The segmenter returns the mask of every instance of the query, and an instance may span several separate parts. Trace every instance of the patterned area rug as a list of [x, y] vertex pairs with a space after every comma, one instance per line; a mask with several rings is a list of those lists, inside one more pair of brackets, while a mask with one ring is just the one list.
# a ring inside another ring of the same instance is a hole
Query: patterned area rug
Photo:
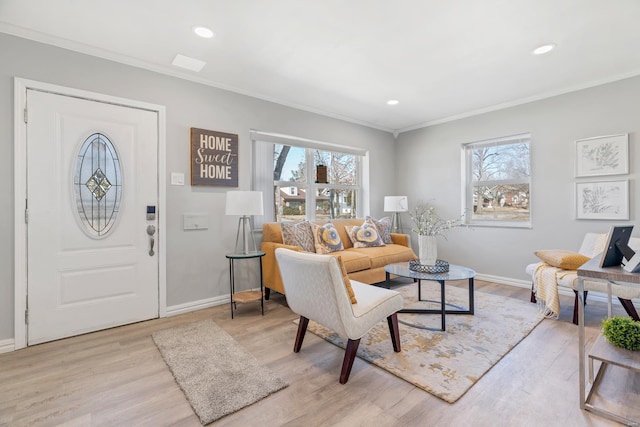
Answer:
[[[399, 313], [402, 353], [394, 353], [386, 320], [381, 322], [362, 338], [357, 356], [386, 370], [428, 392], [450, 403], [455, 402], [503, 357], [534, 329], [543, 318], [536, 305], [525, 301], [482, 293], [475, 291], [475, 315], [446, 315], [446, 332], [421, 329], [407, 324], [432, 328], [440, 328], [440, 315]], [[405, 300], [405, 307], [439, 308], [435, 303], [417, 302], [417, 282], [391, 288], [402, 293]], [[346, 341], [323, 326], [311, 321], [307, 330], [344, 349]], [[468, 290], [448, 286], [446, 292], [447, 302], [464, 308], [468, 308]], [[440, 286], [436, 282], [422, 281], [422, 299], [440, 301]]]
[[203, 425], [210, 423], [228, 414], [232, 413], [260, 400], [275, 392], [287, 387], [286, 383], [242, 348], [234, 339], [211, 320], [205, 320], [188, 325], [156, 332], [151, 336], [183, 392]]

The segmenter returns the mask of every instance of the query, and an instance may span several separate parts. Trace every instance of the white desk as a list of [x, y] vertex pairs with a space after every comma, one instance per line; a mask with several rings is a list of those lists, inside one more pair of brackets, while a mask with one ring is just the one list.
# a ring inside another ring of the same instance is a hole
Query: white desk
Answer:
[[[640, 420], [631, 420], [622, 415], [597, 407], [590, 402], [593, 395], [610, 366], [616, 366], [631, 370], [635, 373], [640, 372], [640, 352], [633, 352], [612, 346], [600, 335], [591, 348], [589, 354], [589, 378], [591, 386], [587, 391], [586, 376], [584, 313], [584, 279], [602, 281], [608, 283], [608, 315], [611, 316], [612, 309], [611, 302], [611, 282], [621, 285], [640, 288], [640, 273], [627, 273], [622, 267], [599, 268], [600, 257], [595, 257], [577, 270], [578, 278], [578, 311], [580, 402], [581, 408], [627, 425], [635, 425], [640, 424]], [[602, 362], [594, 380], [593, 364], [596, 360]]]

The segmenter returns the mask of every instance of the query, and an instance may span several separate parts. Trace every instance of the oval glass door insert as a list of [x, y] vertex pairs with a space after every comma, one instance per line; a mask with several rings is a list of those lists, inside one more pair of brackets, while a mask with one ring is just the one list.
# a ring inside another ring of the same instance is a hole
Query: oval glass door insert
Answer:
[[107, 136], [101, 133], [94, 133], [85, 140], [78, 153], [76, 161], [74, 177], [74, 191], [77, 214], [84, 232], [91, 237], [98, 238], [106, 237], [113, 229], [119, 214], [122, 191], [122, 174], [120, 161], [116, 148]]

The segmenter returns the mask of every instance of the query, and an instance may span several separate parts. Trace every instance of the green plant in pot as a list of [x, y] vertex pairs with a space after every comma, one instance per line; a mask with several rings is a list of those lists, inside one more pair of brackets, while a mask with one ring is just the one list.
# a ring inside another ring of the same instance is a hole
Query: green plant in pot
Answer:
[[635, 351], [640, 350], [640, 322], [636, 321], [629, 317], [615, 316], [610, 318], [604, 319], [602, 323], [603, 328], [602, 333], [609, 343], [616, 346]]

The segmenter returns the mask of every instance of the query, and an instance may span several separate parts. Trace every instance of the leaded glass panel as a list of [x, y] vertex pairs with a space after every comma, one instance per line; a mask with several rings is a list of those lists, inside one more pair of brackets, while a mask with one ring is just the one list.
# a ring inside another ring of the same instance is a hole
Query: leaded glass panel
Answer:
[[74, 191], [77, 214], [85, 232], [90, 236], [98, 238], [105, 237], [113, 229], [119, 213], [122, 193], [122, 174], [120, 160], [116, 148], [107, 136], [101, 133], [94, 133], [87, 138], [82, 145], [77, 155], [74, 177]]

